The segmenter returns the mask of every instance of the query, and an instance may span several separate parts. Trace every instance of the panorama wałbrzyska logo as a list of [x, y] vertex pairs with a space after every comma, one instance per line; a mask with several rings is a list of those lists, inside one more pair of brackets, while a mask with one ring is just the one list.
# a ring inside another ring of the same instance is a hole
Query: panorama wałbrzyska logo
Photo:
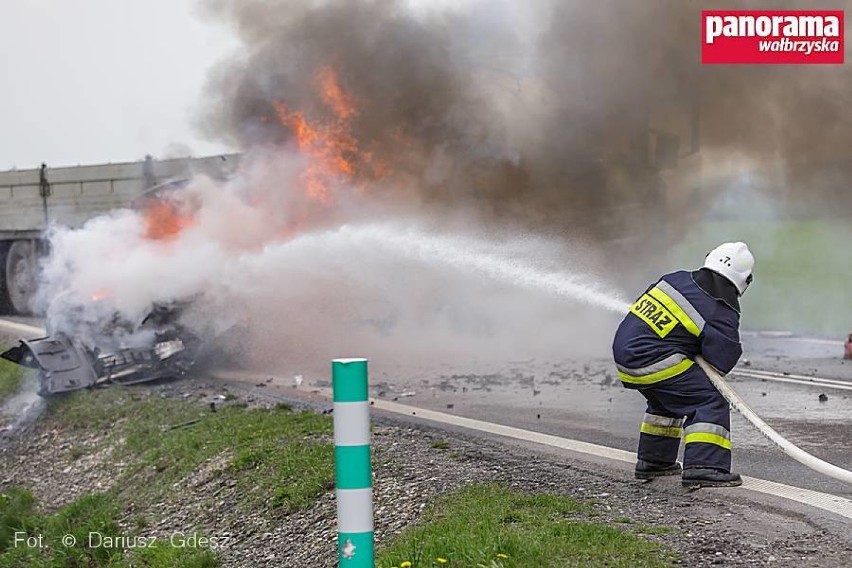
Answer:
[[789, 10], [758, 11], [754, 10], [704, 10], [702, 14], [702, 64], [844, 64], [844, 12], [840, 10], [807, 11]]

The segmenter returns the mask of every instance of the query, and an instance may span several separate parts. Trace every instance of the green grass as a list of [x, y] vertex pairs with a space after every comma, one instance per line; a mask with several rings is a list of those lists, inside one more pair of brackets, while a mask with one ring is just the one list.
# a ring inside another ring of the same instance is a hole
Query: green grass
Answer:
[[[309, 506], [318, 496], [333, 488], [332, 420], [329, 416], [293, 411], [283, 406], [267, 409], [250, 409], [235, 404], [213, 411], [197, 402], [144, 396], [138, 389], [115, 388], [75, 393], [51, 403], [49, 420], [87, 440], [94, 433], [104, 433], [96, 447], [82, 445], [69, 448], [69, 461], [108, 447], [114, 452], [111, 459], [125, 463], [112, 491], [84, 496], [51, 516], [40, 516], [30, 493], [12, 489], [0, 504], [0, 568], [16, 566], [84, 566], [88, 567], [139, 566], [183, 566], [204, 568], [217, 565], [215, 553], [209, 549], [179, 549], [164, 541], [128, 552], [84, 546], [88, 533], [146, 536], [146, 529], [157, 522], [157, 510], [151, 504], [180, 497], [188, 489], [189, 477], [208, 467], [210, 476], [231, 479], [241, 496], [237, 514], [249, 508], [286, 512]], [[429, 508], [421, 523], [410, 527], [380, 549], [377, 566], [388, 568], [409, 561], [415, 566], [441, 566], [502, 568], [536, 566], [669, 566], [674, 557], [640, 534], [663, 534], [667, 527], [623, 526], [594, 522], [597, 513], [593, 505], [550, 494], [529, 495], [494, 485], [478, 485], [451, 494]], [[10, 530], [44, 535], [52, 543], [68, 532], [84, 544], [72, 547], [51, 546], [50, 550], [8, 546]], [[433, 448], [450, 447], [444, 440], [436, 440]], [[119, 518], [130, 528], [118, 527]]]
[[505, 568], [591, 566], [630, 567], [654, 567], [671, 566], [675, 558], [657, 544], [602, 523], [588, 522], [590, 507], [566, 497], [548, 494], [529, 495], [496, 485], [478, 485], [465, 488], [446, 497], [429, 509], [421, 523], [407, 529], [378, 551], [377, 564], [380, 568], [399, 567], [410, 561], [412, 568], [435, 566]]
[[[85, 495], [51, 515], [43, 515], [37, 511], [35, 499], [29, 491], [13, 487], [0, 495], [0, 568], [37, 568], [72, 567], [110, 568], [122, 566], [151, 567], [179, 566], [193, 568], [211, 568], [219, 565], [215, 553], [210, 547], [179, 547], [168, 541], [139, 536], [123, 530], [119, 527], [118, 520], [121, 508], [114, 496], [105, 493]], [[103, 537], [124, 537], [136, 547], [103, 546], [107, 542]]]
[[711, 221], [697, 225], [675, 250], [674, 261], [688, 268], [699, 264], [705, 253], [722, 241], [741, 240], [748, 244], [756, 258], [755, 281], [742, 299], [743, 327], [753, 329], [787, 330], [833, 336], [842, 336], [852, 331], [852, 240], [852, 227], [842, 221], [822, 219], [799, 220]]
[[226, 470], [248, 497], [242, 505], [249, 507], [265, 504], [288, 511], [306, 507], [318, 496], [333, 486], [333, 446], [329, 441], [332, 430], [332, 418], [309, 412], [293, 412], [284, 406], [267, 409], [249, 409], [233, 404], [212, 412], [207, 407], [191, 401], [134, 396], [132, 390], [112, 388], [73, 394], [51, 407], [66, 427], [86, 431], [108, 430], [109, 434], [103, 443], [116, 445], [117, 457], [129, 464], [117, 486], [124, 487], [125, 498], [145, 501], [166, 496], [180, 480], [209, 460], [221, 455], [227, 456]]
[[[112, 459], [126, 464], [111, 491], [85, 495], [51, 515], [41, 515], [30, 492], [12, 487], [0, 497], [0, 567], [112, 567], [116, 566], [208, 568], [218, 564], [211, 547], [178, 547], [167, 541], [155, 541], [152, 546], [136, 547], [125, 553], [121, 547], [88, 546], [90, 533], [108, 536], [143, 537], [133, 542], [151, 542], [144, 529], [156, 519], [157, 511], [150, 504], [177, 497], [177, 492], [187, 490], [182, 480], [212, 460], [219, 460], [211, 475], [233, 479], [242, 497], [240, 506], [292, 511], [310, 505], [316, 497], [333, 487], [333, 447], [330, 442], [332, 418], [308, 412], [294, 412], [284, 405], [269, 409], [253, 409], [231, 404], [212, 413], [208, 407], [193, 401], [144, 397], [138, 390], [114, 388], [75, 393], [50, 403], [51, 427], [59, 427], [86, 438], [95, 433], [103, 434], [98, 448], [71, 446], [67, 458], [72, 461], [106, 446], [114, 449]], [[43, 536], [44, 548], [28, 547], [13, 541], [16, 530]], [[130, 529], [122, 529], [118, 523], [125, 511], [134, 510]], [[62, 546], [61, 537], [71, 533], [78, 545]], [[192, 527], [186, 527], [188, 537]]]
[[[21, 385], [23, 374], [21, 367], [3, 359], [0, 359], [0, 405], [19, 390]], [[0, 346], [0, 352], [6, 349], [2, 346]]]

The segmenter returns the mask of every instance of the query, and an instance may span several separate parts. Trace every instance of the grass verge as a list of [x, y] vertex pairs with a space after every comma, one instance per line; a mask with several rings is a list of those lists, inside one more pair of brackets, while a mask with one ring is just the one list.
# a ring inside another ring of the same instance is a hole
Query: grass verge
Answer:
[[530, 495], [496, 485], [478, 485], [465, 488], [442, 499], [426, 513], [422, 523], [405, 530], [378, 552], [377, 565], [381, 568], [409, 566], [413, 568], [440, 566], [498, 568], [594, 566], [623, 567], [656, 567], [671, 566], [676, 558], [655, 543], [605, 524], [583, 520], [592, 512], [589, 506], [566, 497], [548, 494]]
[[[201, 471], [205, 494], [217, 491], [209, 483], [221, 479], [223, 488], [236, 486], [239, 508], [290, 511], [309, 506], [317, 497], [333, 487], [332, 419], [327, 416], [295, 412], [284, 406], [267, 409], [252, 409], [233, 404], [213, 411], [196, 401], [153, 397], [132, 388], [114, 388], [76, 393], [50, 404], [51, 424], [84, 441], [99, 433], [97, 445], [73, 446], [67, 456], [71, 462], [90, 452], [108, 456], [106, 460], [125, 464], [117, 475], [114, 490], [84, 496], [52, 515], [39, 514], [30, 493], [12, 488], [0, 500], [0, 568], [15, 566], [89, 566], [95, 568], [119, 566], [182, 566], [204, 568], [217, 564], [214, 550], [176, 547], [162, 540], [146, 547], [89, 547], [89, 534], [137, 536], [147, 541], [146, 528], [161, 521], [151, 504], [191, 499]], [[673, 558], [661, 546], [634, 533], [665, 533], [665, 527], [630, 527], [623, 530], [595, 520], [593, 507], [559, 495], [529, 495], [496, 485], [476, 485], [461, 490], [432, 505], [420, 523], [409, 528], [380, 550], [376, 564], [382, 568], [410, 566], [443, 566], [501, 568], [536, 566], [669, 566]], [[49, 548], [13, 546], [15, 530], [31, 535], [43, 534]], [[60, 543], [64, 534], [73, 534], [78, 544], [67, 548]], [[179, 527], [190, 534], [200, 527]], [[436, 449], [450, 446], [441, 440]]]
[[[175, 546], [172, 542], [128, 534], [119, 528], [120, 503], [110, 494], [93, 494], [84, 496], [51, 515], [37, 513], [35, 500], [29, 491], [17, 488], [11, 488], [0, 495], [0, 568], [50, 568], [60, 566], [113, 568], [121, 566], [156, 567], [178, 566], [188, 568], [211, 568], [219, 565], [214, 551], [208, 548]], [[119, 545], [109, 539], [119, 535], [126, 540]]]
[[[72, 446], [67, 457], [72, 462], [89, 453], [105, 451], [107, 468], [116, 461], [124, 464], [111, 491], [80, 496], [76, 501], [49, 515], [40, 512], [30, 491], [13, 487], [0, 494], [0, 568], [72, 566], [103, 568], [123, 566], [208, 568], [219, 564], [215, 552], [209, 546], [185, 545], [145, 535], [144, 528], [159, 521], [159, 510], [150, 504], [187, 498], [193, 491], [192, 475], [215, 465], [208, 473], [213, 480], [221, 479], [228, 488], [235, 486], [241, 508], [260, 507], [284, 512], [302, 508], [333, 486], [332, 418], [307, 412], [294, 412], [284, 406], [258, 410], [232, 404], [214, 411], [196, 401], [147, 396], [134, 388], [114, 388], [73, 393], [49, 404], [51, 427], [84, 440], [98, 439], [97, 446]], [[177, 527], [180, 541], [193, 540], [197, 526]], [[68, 546], [61, 540], [71, 535], [76, 544]]]
[[116, 458], [128, 464], [116, 486], [121, 488], [119, 495], [129, 500], [143, 502], [167, 497], [173, 492], [182, 490], [180, 481], [211, 459], [224, 456], [223, 473], [236, 480], [240, 494], [247, 496], [242, 505], [246, 507], [265, 505], [287, 511], [306, 507], [318, 496], [333, 486], [333, 445], [329, 442], [333, 423], [330, 417], [308, 412], [294, 412], [284, 405], [268, 409], [250, 409], [237, 405], [228, 405], [212, 413], [209, 408], [193, 401], [157, 398], [142, 398], [129, 389], [112, 388], [76, 393], [52, 406], [52, 410], [67, 427], [86, 431], [109, 430], [102, 443], [115, 446]]
[[[6, 360], [0, 359], [0, 404], [4, 403], [5, 401], [19, 390], [22, 382], [23, 373], [20, 367]], [[0, 345], [0, 351], [4, 351], [6, 348]]]

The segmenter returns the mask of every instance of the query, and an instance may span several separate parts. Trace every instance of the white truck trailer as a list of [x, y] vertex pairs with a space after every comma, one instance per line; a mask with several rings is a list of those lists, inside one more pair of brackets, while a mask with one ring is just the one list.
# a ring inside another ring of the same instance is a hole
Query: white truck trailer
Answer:
[[31, 301], [36, 290], [38, 258], [47, 251], [43, 235], [46, 228], [53, 224], [74, 227], [79, 227], [89, 219], [110, 210], [128, 206], [131, 201], [150, 188], [170, 181], [189, 178], [193, 173], [204, 173], [218, 178], [226, 176], [236, 168], [239, 155], [231, 154], [211, 157], [155, 160], [149, 156], [144, 160], [135, 162], [52, 168], [42, 164], [41, 168], [0, 172], [0, 311], [7, 314], [26, 314], [31, 312]]

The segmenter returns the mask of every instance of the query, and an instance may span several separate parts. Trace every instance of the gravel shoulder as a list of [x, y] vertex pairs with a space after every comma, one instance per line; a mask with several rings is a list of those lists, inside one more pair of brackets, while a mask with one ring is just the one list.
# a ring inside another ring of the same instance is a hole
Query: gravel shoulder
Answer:
[[[423, 510], [437, 498], [469, 483], [500, 482], [525, 491], [559, 493], [594, 503], [597, 518], [658, 541], [681, 555], [683, 565], [691, 566], [835, 566], [852, 565], [852, 542], [847, 525], [829, 516], [814, 515], [775, 503], [753, 501], [737, 490], [683, 491], [676, 477], [645, 484], [634, 481], [630, 469], [458, 431], [446, 431], [421, 422], [375, 413], [373, 437], [376, 540], [380, 544], [409, 524], [417, 522]], [[195, 528], [220, 540], [222, 566], [336, 566], [336, 511], [333, 491], [326, 492], [311, 507], [292, 514], [282, 514], [260, 507], [247, 513], [238, 508], [241, 499], [236, 482], [225, 474], [226, 456], [216, 456], [182, 481], [174, 499], [149, 505], [145, 515], [152, 520], [143, 533], [155, 537]], [[98, 434], [81, 440], [57, 427], [57, 421], [44, 416], [0, 445], [0, 489], [12, 485], [29, 486], [47, 509], [55, 509], [85, 493], [109, 488], [124, 465], [111, 459], [109, 448], [74, 458], [73, 447], [98, 446]], [[229, 387], [221, 381], [203, 384], [175, 383], [163, 386], [139, 388], [139, 396], [194, 396], [203, 401]], [[249, 404], [273, 404], [283, 397], [273, 389], [254, 385], [249, 389], [227, 389]], [[321, 410], [331, 405], [315, 397], [297, 401]], [[129, 526], [141, 511], [128, 511], [125, 521]], [[662, 526], [672, 527], [670, 531], [653, 529]]]

